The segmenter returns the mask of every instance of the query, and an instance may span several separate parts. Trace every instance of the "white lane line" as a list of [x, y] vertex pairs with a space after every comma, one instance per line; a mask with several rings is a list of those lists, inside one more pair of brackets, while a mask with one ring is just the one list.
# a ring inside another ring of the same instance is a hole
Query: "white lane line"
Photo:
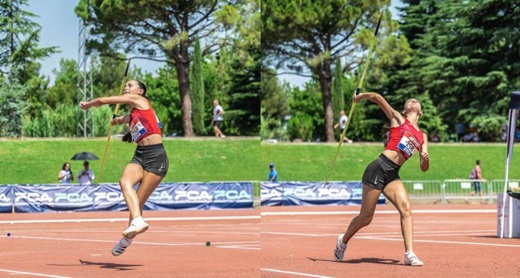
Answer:
[[[305, 215], [355, 215], [359, 214], [359, 211], [295, 211], [291, 212], [261, 212], [261, 216], [282, 216]], [[412, 213], [415, 214], [449, 214], [472, 213], [497, 213], [497, 209], [478, 209], [472, 210], [466, 209], [468, 210], [413, 210]], [[398, 214], [398, 210], [391, 210], [377, 211], [376, 209], [375, 214]]]
[[[11, 236], [11, 238], [27, 239], [48, 240], [64, 241], [83, 242], [113, 243], [118, 241], [112, 240], [102, 240], [88, 239], [66, 238], [43, 237], [27, 236]], [[149, 245], [172, 246], [189, 246], [204, 245], [207, 243], [205, 242], [179, 243], [171, 243], [151, 242], [135, 241], [131, 244]], [[211, 242], [212, 245], [220, 245], [235, 244], [233, 245], [242, 244], [260, 244], [260, 241], [233, 241], [231, 242]]]
[[250, 250], [260, 250], [262, 249], [258, 246], [260, 245], [227, 245], [223, 246], [216, 246], [216, 248], [229, 249], [233, 249]]
[[41, 277], [61, 278], [68, 278], [70, 277], [64, 276], [60, 276], [43, 274], [39, 273], [26, 272], [10, 270], [2, 269], [0, 269], [0, 272], [6, 272], [11, 274], [12, 275], [29, 275]]
[[[470, 242], [452, 241], [432, 240], [428, 240], [414, 239], [414, 242], [435, 243], [451, 244], [468, 245], [490, 246], [499, 247], [505, 247], [520, 248], [520, 244], [515, 245], [513, 244], [504, 244], [486, 243]], [[369, 237], [359, 236], [355, 238], [361, 239], [376, 240], [398, 241], [402, 241], [402, 238], [395, 238], [373, 237]]]
[[[448, 231], [430, 231], [414, 232], [414, 236], [425, 236], [423, 237], [432, 236], [453, 236], [478, 235], [486, 235], [496, 232], [496, 230], [467, 230], [457, 231], [452, 230]], [[283, 235], [292, 236], [320, 237], [338, 236], [336, 234], [325, 234], [303, 233], [277, 232], [262, 231], [261, 234]], [[357, 237], [395, 237], [402, 238], [401, 232], [388, 232], [386, 233], [360, 233], [355, 236]]]
[[[8, 220], [0, 221], [0, 224], [30, 224], [53, 223], [76, 223], [99, 222], [128, 222], [128, 218], [98, 218], [94, 219], [58, 219], [36, 220]], [[146, 218], [147, 221], [197, 221], [220, 220], [241, 220], [256, 219], [260, 220], [261, 217], [259, 216], [227, 216], [205, 217], [158, 217]]]
[[276, 273], [289, 274], [303, 276], [309, 277], [324, 278], [334, 278], [330, 276], [313, 275], [315, 274], [302, 273], [289, 271], [285, 271], [273, 269], [265, 268], [261, 268], [261, 271], [275, 272]]

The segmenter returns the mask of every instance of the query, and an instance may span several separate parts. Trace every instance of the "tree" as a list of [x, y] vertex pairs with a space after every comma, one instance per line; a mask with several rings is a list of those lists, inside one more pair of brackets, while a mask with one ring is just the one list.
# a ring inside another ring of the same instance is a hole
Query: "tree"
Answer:
[[339, 58], [336, 62], [334, 70], [334, 77], [332, 87], [332, 99], [334, 119], [339, 119], [341, 110], [345, 110], [344, 90], [343, 85], [343, 69]]
[[263, 24], [262, 47], [266, 52], [265, 65], [276, 64], [276, 68], [280, 67], [293, 73], [315, 78], [319, 82], [322, 99], [325, 137], [328, 142], [334, 141], [333, 124], [333, 111], [331, 99], [332, 62], [342, 58], [346, 59], [346, 68], [350, 68], [360, 62], [357, 58], [370, 43], [380, 9], [388, 7], [390, 1], [380, 1], [360, 0], [346, 2], [342, 0], [325, 1], [311, 0], [264, 0], [262, 4], [262, 20]]
[[395, 79], [389, 87], [394, 88], [401, 86], [401, 94], [404, 95], [404, 90], [415, 94], [419, 92], [428, 96], [439, 113], [441, 126], [446, 124], [453, 128], [458, 121], [475, 128], [491, 140], [497, 140], [496, 134], [500, 133], [501, 125], [505, 123], [505, 117], [509, 93], [520, 85], [520, 50], [518, 46], [519, 33], [515, 31], [520, 20], [518, 2], [513, 0], [483, 1], [475, 0], [462, 2], [453, 0], [439, 1], [403, 1], [406, 5], [403, 10], [404, 14], [401, 24], [403, 32], [410, 40], [410, 44], [413, 48], [412, 61], [409, 65], [397, 70], [395, 76], [400, 76], [402, 80]]
[[15, 78], [6, 77], [0, 77], [0, 136], [2, 137], [6, 136], [11, 137], [18, 137], [22, 135], [22, 117], [27, 107], [27, 103], [23, 100], [27, 89], [22, 85], [21, 86]]
[[193, 60], [193, 65], [191, 75], [191, 83], [192, 101], [193, 107], [192, 112], [193, 124], [194, 130], [196, 134], [201, 135], [205, 133], [204, 126], [204, 116], [205, 112], [204, 105], [204, 98], [205, 94], [202, 67], [202, 55], [200, 45], [200, 41], [196, 40], [194, 49]]
[[98, 51], [104, 55], [112, 55], [116, 52], [121, 50], [127, 53], [133, 53], [147, 59], [164, 62], [176, 69], [181, 104], [183, 130], [184, 136], [193, 136], [192, 113], [192, 106], [189, 77], [191, 57], [190, 49], [196, 39], [208, 40], [208, 49], [202, 52], [212, 51], [219, 26], [217, 20], [219, 11], [229, 7], [226, 3], [216, 0], [189, 1], [183, 0], [159, 0], [133, 1], [129, 2], [113, 0], [101, 0], [97, 1], [81, 0], [76, 8], [76, 14], [81, 18], [91, 27], [90, 32], [94, 39], [89, 41], [87, 45], [89, 49]]
[[22, 6], [27, 5], [27, 0], [0, 0], [0, 49], [3, 49], [0, 53], [0, 73], [6, 74], [16, 70], [19, 81], [23, 84], [33, 76], [28, 72], [32, 73], [37, 60], [48, 56], [56, 52], [56, 47], [38, 48], [40, 26], [30, 19], [36, 15], [22, 9]]

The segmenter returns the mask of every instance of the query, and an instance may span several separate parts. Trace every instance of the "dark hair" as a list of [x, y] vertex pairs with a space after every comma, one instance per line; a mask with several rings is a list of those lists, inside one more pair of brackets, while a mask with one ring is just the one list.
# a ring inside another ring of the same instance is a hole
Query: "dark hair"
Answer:
[[480, 165], [480, 160], [476, 160], [476, 165]]
[[136, 80], [137, 83], [141, 90], [142, 89], [143, 91], [143, 95], [141, 96], [146, 97], [147, 89], [145, 84], [141, 81], [140, 80]]
[[[144, 93], [141, 95], [147, 99], [149, 98], [146, 96], [147, 90], [146, 86], [143, 82], [139, 80], [135, 80], [139, 87], [139, 88], [143, 90], [143, 92]], [[131, 143], [133, 142], [132, 137], [130, 132], [128, 132], [122, 137], [122, 141], [124, 142]]]
[[69, 170], [70, 168], [70, 163], [69, 162], [65, 162], [62, 166], [62, 170], [65, 170], [65, 167], [68, 163], [69, 165]]

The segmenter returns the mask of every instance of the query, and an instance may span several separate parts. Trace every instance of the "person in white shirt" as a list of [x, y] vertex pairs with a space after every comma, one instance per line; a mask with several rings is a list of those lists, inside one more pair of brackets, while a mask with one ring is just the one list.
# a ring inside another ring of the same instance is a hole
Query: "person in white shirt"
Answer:
[[60, 180], [61, 184], [70, 184], [74, 179], [72, 171], [68, 162], [65, 162], [62, 167], [62, 168], [58, 174], [57, 179]]
[[[344, 130], [345, 129], [348, 118], [345, 114], [344, 110], [341, 110], [340, 112], [340, 116], [339, 121], [335, 126], [334, 124], [334, 129], [338, 128], [339, 126], [340, 130], [340, 137]], [[344, 142], [352, 143], [352, 140], [348, 139], [345, 133], [344, 139], [343, 137]]]
[[213, 127], [216, 138], [217, 137], [225, 138], [226, 137], [219, 128], [219, 126], [223, 120], [223, 116], [224, 112], [223, 108], [219, 105], [219, 102], [216, 98], [213, 102], [214, 107], [213, 112]]
[[77, 175], [80, 185], [91, 185], [95, 177], [93, 172], [90, 168], [89, 170], [89, 162], [87, 161], [85, 161], [83, 165], [84, 165], [84, 169], [83, 170], [79, 172], [78, 177]]

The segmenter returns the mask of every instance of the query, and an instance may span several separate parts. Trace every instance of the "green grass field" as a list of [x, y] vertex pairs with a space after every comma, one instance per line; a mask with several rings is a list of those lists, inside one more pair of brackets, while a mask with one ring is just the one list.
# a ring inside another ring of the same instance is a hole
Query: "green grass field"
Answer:
[[[231, 138], [223, 140], [216, 140], [212, 138], [200, 138], [190, 139], [180, 138], [172, 139], [166, 138], [164, 142], [170, 159], [170, 169], [164, 181], [168, 182], [215, 181], [262, 181], [267, 179], [269, 162], [274, 162], [279, 174], [279, 181], [325, 181], [338, 144], [263, 144], [256, 138]], [[114, 138], [110, 142], [101, 178], [99, 180], [99, 168], [107, 139], [90, 139], [1, 140], [0, 152], [0, 184], [58, 183], [57, 176], [64, 162], [69, 161], [75, 174], [82, 169], [82, 161], [70, 161], [71, 157], [77, 152], [88, 151], [96, 154], [101, 160], [91, 161], [91, 168], [98, 177], [96, 182], [117, 182], [123, 169], [132, 156], [136, 145], [124, 143]], [[504, 179], [506, 144], [430, 144], [431, 167], [426, 174], [419, 170], [418, 156], [414, 156], [402, 168], [400, 177], [404, 180], [440, 180], [460, 178], [467, 178], [477, 159], [481, 159], [484, 179]], [[330, 176], [330, 181], [349, 180], [360, 180], [365, 167], [382, 152], [382, 144], [353, 143], [342, 146]], [[515, 148], [510, 171], [510, 179], [520, 179], [520, 149]]]

